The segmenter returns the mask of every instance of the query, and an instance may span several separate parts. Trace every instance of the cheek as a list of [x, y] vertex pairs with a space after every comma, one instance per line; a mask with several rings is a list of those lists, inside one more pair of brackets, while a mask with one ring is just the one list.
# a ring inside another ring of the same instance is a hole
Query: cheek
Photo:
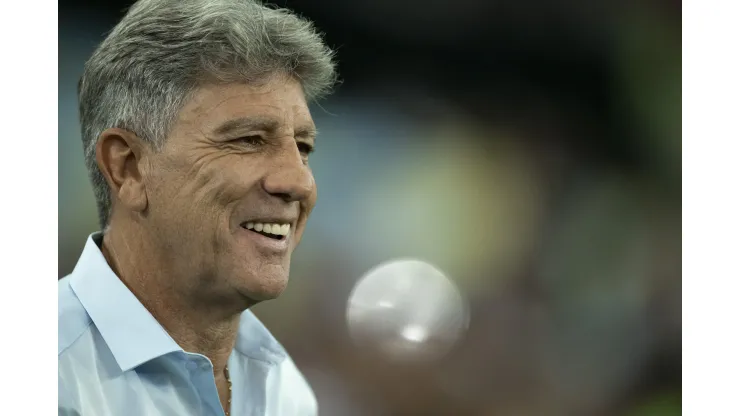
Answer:
[[180, 205], [179, 200], [181, 197], [182, 191], [187, 185], [187, 179], [178, 164], [174, 163], [168, 158], [162, 157], [151, 164], [146, 175], [146, 180], [147, 194], [149, 201], [150, 209], [155, 212], [163, 211], [167, 212], [172, 211], [170, 207], [174, 204], [176, 209]]
[[236, 157], [222, 156], [201, 159], [191, 167], [187, 175], [188, 186], [183, 188], [183, 192], [187, 193], [194, 203], [199, 203], [203, 202], [214, 203], [218, 206], [227, 205], [242, 198], [246, 192], [252, 185], [249, 174], [242, 169], [243, 162]]

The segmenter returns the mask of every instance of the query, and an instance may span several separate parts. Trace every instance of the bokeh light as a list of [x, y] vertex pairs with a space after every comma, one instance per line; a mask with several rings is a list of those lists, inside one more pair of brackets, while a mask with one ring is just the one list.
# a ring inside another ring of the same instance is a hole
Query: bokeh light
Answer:
[[396, 362], [414, 362], [440, 359], [453, 347], [467, 329], [469, 317], [468, 308], [465, 301], [453, 283], [439, 269], [424, 261], [412, 259], [400, 259], [387, 262], [372, 269], [361, 278], [351, 293], [347, 303], [347, 322], [350, 334], [359, 347], [373, 349]]

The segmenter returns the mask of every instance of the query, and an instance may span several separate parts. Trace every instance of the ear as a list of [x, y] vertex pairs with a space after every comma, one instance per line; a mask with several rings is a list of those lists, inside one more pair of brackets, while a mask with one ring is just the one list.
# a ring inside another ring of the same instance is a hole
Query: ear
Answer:
[[98, 139], [96, 147], [96, 160], [99, 168], [108, 183], [114, 205], [119, 203], [123, 207], [135, 212], [143, 212], [147, 207], [148, 202], [146, 188], [142, 175], [143, 159], [149, 149], [148, 144], [132, 132], [117, 128], [111, 128], [102, 132]]

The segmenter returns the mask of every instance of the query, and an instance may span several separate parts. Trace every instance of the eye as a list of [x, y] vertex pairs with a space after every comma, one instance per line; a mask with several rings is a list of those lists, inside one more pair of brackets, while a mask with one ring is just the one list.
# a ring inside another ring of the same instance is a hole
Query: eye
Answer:
[[306, 155], [306, 156], [310, 154], [314, 151], [314, 146], [306, 142], [297, 142], [297, 146], [302, 155]]
[[243, 136], [238, 138], [233, 141], [235, 142], [245, 144], [251, 146], [256, 146], [264, 143], [264, 140], [262, 136], [258, 135], [246, 135], [248, 136]]

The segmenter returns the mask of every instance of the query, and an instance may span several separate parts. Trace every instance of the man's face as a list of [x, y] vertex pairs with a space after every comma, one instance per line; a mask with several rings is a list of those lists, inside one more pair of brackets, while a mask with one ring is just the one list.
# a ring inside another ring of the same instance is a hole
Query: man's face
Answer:
[[173, 276], [173, 288], [207, 296], [212, 299], [236, 299], [261, 301], [278, 296], [287, 285], [291, 254], [299, 242], [316, 199], [316, 187], [308, 162], [308, 155], [314, 146], [315, 128], [300, 84], [292, 78], [275, 77], [263, 86], [250, 86], [245, 84], [209, 85], [199, 89], [181, 111], [162, 150], [149, 154], [146, 174], [148, 204], [146, 218], [149, 228], [163, 249], [161, 254], [178, 276]]

